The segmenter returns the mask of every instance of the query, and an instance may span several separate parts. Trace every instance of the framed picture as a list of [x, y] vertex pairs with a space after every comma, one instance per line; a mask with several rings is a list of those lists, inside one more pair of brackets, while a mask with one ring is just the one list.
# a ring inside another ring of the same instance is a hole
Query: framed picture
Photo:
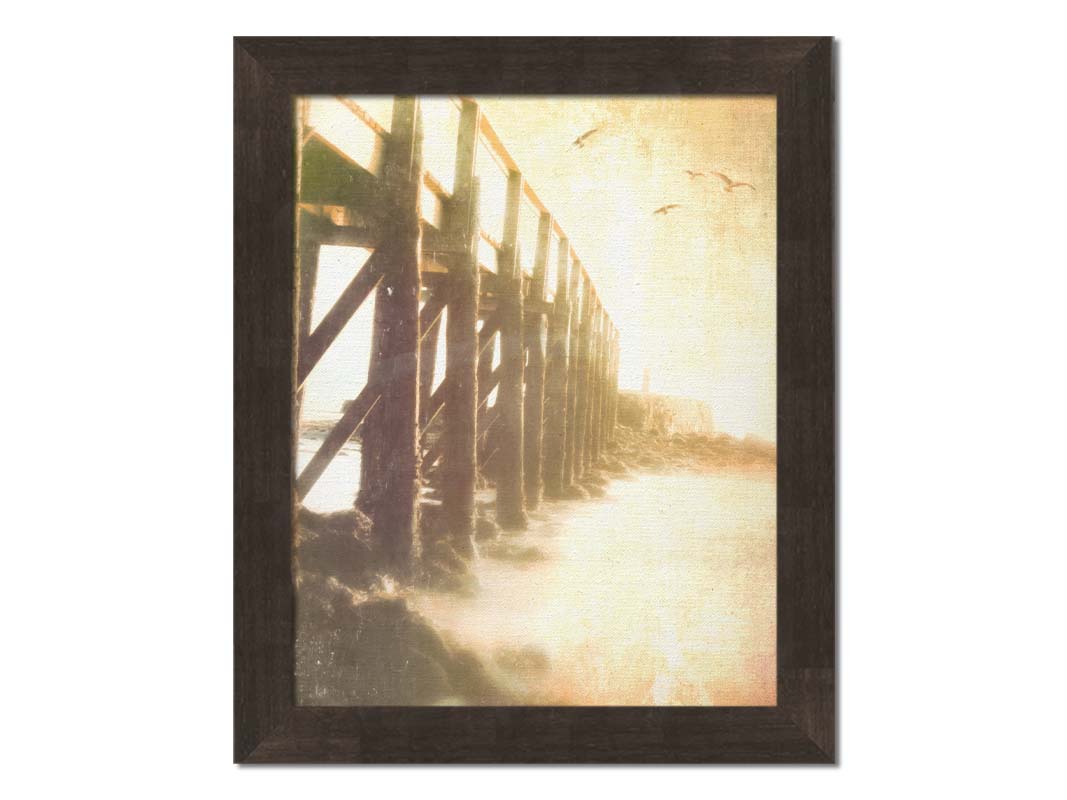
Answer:
[[834, 43], [828, 38], [402, 38], [237, 38], [234, 47], [234, 468], [235, 760], [239, 762], [551, 762], [834, 763], [835, 757]]

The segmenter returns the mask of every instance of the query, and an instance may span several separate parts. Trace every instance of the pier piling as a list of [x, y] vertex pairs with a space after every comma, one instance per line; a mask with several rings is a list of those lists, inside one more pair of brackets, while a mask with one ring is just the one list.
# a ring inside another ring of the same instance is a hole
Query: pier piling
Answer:
[[589, 442], [588, 437], [590, 414], [590, 368], [592, 340], [592, 331], [596, 305], [596, 299], [589, 276], [583, 273], [582, 308], [578, 347], [578, 370], [576, 386], [574, 481], [580, 481], [585, 474], [588, 463]]
[[571, 304], [568, 292], [569, 268], [569, 241], [561, 237], [559, 245], [556, 289], [549, 323], [545, 370], [545, 391], [543, 421], [543, 485], [545, 497], [561, 498], [564, 485], [564, 459], [567, 431], [568, 381], [568, 344]]
[[530, 284], [529, 298], [535, 309], [525, 314], [524, 344], [526, 355], [524, 375], [525, 381], [524, 414], [524, 487], [526, 508], [532, 510], [537, 508], [541, 500], [543, 483], [542, 474], [546, 330], [545, 315], [541, 308], [545, 299], [548, 260], [551, 243], [552, 217], [547, 212], [540, 215], [532, 278]]
[[376, 293], [372, 359], [369, 383], [379, 387], [382, 398], [364, 423], [361, 500], [372, 511], [374, 541], [384, 563], [396, 574], [409, 574], [418, 518], [417, 498], [419, 482], [418, 445], [420, 259], [421, 255], [420, 194], [422, 183], [422, 130], [418, 98], [400, 97], [395, 99], [384, 179], [386, 197], [391, 206], [377, 254], [384, 277]]
[[461, 555], [472, 555], [475, 520], [474, 495], [477, 482], [477, 440], [479, 340], [477, 328], [479, 297], [478, 243], [480, 238], [479, 206], [480, 202], [479, 182], [474, 175], [480, 113], [476, 103], [465, 99], [462, 105], [458, 136], [453, 197], [449, 213], [448, 231], [462, 242], [462, 251], [450, 261], [447, 279], [448, 314], [446, 332], [445, 410], [442, 453], [442, 512], [452, 544]]
[[512, 171], [508, 178], [503, 237], [498, 278], [498, 312], [500, 316], [501, 375], [498, 396], [500, 430], [496, 443], [499, 463], [496, 486], [498, 524], [504, 529], [521, 529], [527, 525], [524, 497], [524, 426], [523, 279], [518, 240], [518, 230], [523, 178], [519, 172]]
[[570, 312], [569, 355], [567, 380], [568, 388], [563, 483], [564, 489], [573, 485], [581, 469], [576, 470], [576, 456], [581, 457], [578, 445], [578, 392], [582, 315], [588, 295], [588, 288], [581, 279], [583, 271], [580, 261], [574, 260], [572, 264], [569, 285]]
[[[330, 139], [331, 130], [314, 128], [309, 108], [323, 98], [301, 99], [295, 106], [297, 204], [295, 253], [294, 414], [299, 422], [305, 383], [367, 298], [375, 297], [367, 378], [295, 480], [294, 497], [301, 504], [338, 454], [358, 436], [361, 460], [357, 505], [372, 517], [374, 558], [395, 576], [410, 580], [418, 553], [419, 492], [427, 470], [440, 491], [442, 530], [461, 557], [473, 557], [479, 472], [496, 484], [497, 523], [503, 528], [522, 529], [543, 497], [558, 498], [596, 467], [614, 437], [618, 400], [619, 335], [561, 225], [544, 206], [473, 99], [454, 98], [459, 114], [452, 192], [424, 170], [421, 103], [416, 97], [394, 97], [391, 124], [380, 124], [352, 98], [340, 96], [335, 100], [371, 133], [371, 155], [360, 161]], [[310, 325], [322, 244], [364, 248], [371, 253], [315, 327]], [[505, 198], [485, 198], [479, 174], [478, 149], [486, 148], [507, 176]], [[527, 205], [539, 214], [532, 272], [524, 273], [519, 249], [520, 212]], [[504, 202], [504, 227], [499, 243], [482, 226], [486, 203]], [[558, 242], [553, 302], [545, 302], [553, 238]], [[442, 337], [445, 349], [445, 375], [434, 374]], [[486, 253], [495, 253], [495, 273]], [[492, 366], [499, 345], [500, 364]]]

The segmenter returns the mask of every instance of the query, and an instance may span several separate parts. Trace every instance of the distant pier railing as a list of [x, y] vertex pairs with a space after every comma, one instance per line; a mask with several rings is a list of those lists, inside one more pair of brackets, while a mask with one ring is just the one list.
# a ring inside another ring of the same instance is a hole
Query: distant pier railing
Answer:
[[[347, 441], [360, 430], [362, 454], [358, 504], [373, 518], [375, 545], [398, 575], [409, 569], [416, 544], [422, 482], [432, 470], [446, 533], [459, 553], [472, 553], [479, 472], [491, 471], [495, 483], [497, 523], [504, 528], [521, 528], [543, 497], [561, 497], [594, 468], [614, 436], [618, 393], [619, 334], [561, 224], [544, 205], [474, 100], [453, 98], [459, 113], [451, 193], [423, 164], [424, 130], [419, 97], [396, 97], [388, 129], [351, 98], [335, 98], [352, 116], [352, 136], [362, 155], [354, 156], [309, 121], [307, 99], [297, 104], [297, 406], [306, 380], [367, 297], [376, 294], [368, 378], [296, 480], [297, 501], [303, 500]], [[373, 252], [313, 330], [311, 315], [321, 245], [361, 246]], [[485, 148], [506, 175], [502, 232], [498, 239], [482, 225], [484, 180], [477, 168], [479, 147]], [[531, 209], [537, 218], [534, 254], [527, 271], [520, 250], [520, 226]], [[434, 391], [437, 353], [444, 326], [445, 375]], [[553, 235], [557, 238], [554, 287], [548, 284]], [[497, 334], [500, 340], [499, 366], [493, 368]]]

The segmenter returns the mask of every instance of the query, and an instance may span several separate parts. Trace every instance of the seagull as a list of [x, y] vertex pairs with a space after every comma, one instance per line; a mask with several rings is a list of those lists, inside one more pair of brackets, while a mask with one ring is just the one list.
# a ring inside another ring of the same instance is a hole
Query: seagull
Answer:
[[680, 204], [675, 203], [662, 206], [653, 212], [653, 215], [666, 215], [670, 210], [681, 207]]
[[573, 141], [572, 146], [580, 148], [584, 147], [585, 140], [600, 130], [600, 126], [591, 129], [582, 134]]
[[687, 173], [691, 180], [700, 177], [708, 177], [705, 173], [697, 171], [687, 169], [683, 171]]
[[724, 174], [719, 172], [711, 172], [712, 175], [717, 177], [723, 181], [724, 185], [723, 191], [728, 192], [732, 192], [734, 188], [747, 187], [756, 191], [756, 187], [749, 183], [743, 182], [736, 182]]

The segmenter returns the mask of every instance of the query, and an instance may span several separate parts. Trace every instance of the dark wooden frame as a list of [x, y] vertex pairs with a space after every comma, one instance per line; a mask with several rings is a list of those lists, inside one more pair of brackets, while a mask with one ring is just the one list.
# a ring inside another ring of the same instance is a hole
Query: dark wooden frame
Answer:
[[[234, 44], [234, 757], [237, 762], [516, 762], [835, 763], [836, 741], [834, 204], [834, 148], [833, 43], [831, 38], [493, 38], [236, 38]], [[775, 94], [778, 105], [778, 705], [766, 708], [579, 707], [575, 708], [312, 708], [293, 705], [293, 592], [290, 573], [292, 464], [294, 181], [292, 96], [313, 93], [336, 94]]]

